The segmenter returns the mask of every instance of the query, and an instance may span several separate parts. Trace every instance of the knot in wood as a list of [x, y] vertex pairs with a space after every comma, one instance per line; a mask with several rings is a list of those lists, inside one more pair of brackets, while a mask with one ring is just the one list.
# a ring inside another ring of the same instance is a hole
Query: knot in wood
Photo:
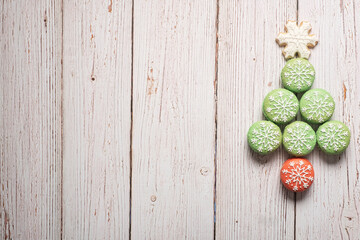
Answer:
[[200, 170], [201, 175], [206, 176], [209, 174], [209, 168], [205, 167], [202, 167]]
[[152, 195], [150, 199], [151, 199], [152, 202], [155, 202], [157, 199], [158, 198], [154, 195]]

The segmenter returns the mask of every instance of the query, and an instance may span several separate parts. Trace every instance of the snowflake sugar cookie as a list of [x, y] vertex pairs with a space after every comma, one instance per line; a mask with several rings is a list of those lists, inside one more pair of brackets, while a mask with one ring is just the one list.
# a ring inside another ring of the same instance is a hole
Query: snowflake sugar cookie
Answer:
[[330, 94], [326, 91], [322, 89], [313, 89], [306, 92], [302, 97], [300, 101], [300, 110], [301, 114], [305, 120], [311, 123], [320, 124], [318, 123], [323, 123], [330, 119], [334, 111], [335, 107], [335, 103], [333, 99]]
[[250, 128], [247, 135], [248, 142], [251, 148], [256, 152], [262, 154], [266, 154], [275, 151], [281, 144], [282, 135], [279, 127], [273, 123], [269, 121], [260, 121], [255, 123], [250, 127]]
[[313, 34], [309, 34], [311, 30], [311, 26], [310, 23], [305, 21], [300, 23], [300, 26], [294, 21], [288, 21], [286, 25], [285, 24], [285, 29], [286, 33], [280, 33], [276, 39], [277, 43], [281, 46], [285, 46], [283, 53], [286, 59], [294, 58], [297, 53], [300, 58], [304, 58], [308, 59], [310, 55], [309, 47], [314, 47], [318, 43], [317, 39]]
[[303, 156], [309, 154], [314, 148], [316, 144], [316, 136], [314, 131], [311, 126], [304, 122], [296, 121], [285, 127], [283, 137], [283, 144], [286, 150], [291, 154], [295, 156]]
[[315, 71], [313, 67], [308, 60], [299, 58], [288, 60], [285, 66], [282, 70], [281, 75], [282, 82], [285, 88], [289, 90], [294, 92], [299, 93], [309, 90], [311, 87], [315, 78]]
[[268, 94], [265, 98], [263, 104], [263, 112], [266, 118], [278, 124], [282, 124], [287, 123], [294, 119], [299, 109], [299, 104], [298, 100], [295, 95], [295, 94], [285, 89], [275, 89]]
[[314, 178], [314, 173], [313, 168], [310, 162], [303, 158], [293, 158], [289, 159], [284, 163], [280, 172], [282, 182], [285, 187], [290, 190], [294, 192], [301, 192], [310, 187], [313, 182]]
[[320, 126], [316, 133], [317, 135], [317, 141], [320, 148], [325, 152], [329, 154], [339, 154], [343, 152], [348, 147], [350, 140], [350, 131], [346, 125], [339, 121], [330, 121]]

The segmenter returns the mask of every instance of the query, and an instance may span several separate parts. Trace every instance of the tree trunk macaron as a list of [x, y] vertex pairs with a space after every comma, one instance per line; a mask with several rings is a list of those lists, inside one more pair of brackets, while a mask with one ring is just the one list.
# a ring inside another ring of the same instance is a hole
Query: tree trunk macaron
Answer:
[[286, 161], [283, 165], [280, 172], [281, 181], [286, 188], [291, 191], [296, 192], [302, 192], [309, 188], [312, 184], [314, 180], [314, 172], [312, 164], [306, 159], [302, 158], [291, 158]]

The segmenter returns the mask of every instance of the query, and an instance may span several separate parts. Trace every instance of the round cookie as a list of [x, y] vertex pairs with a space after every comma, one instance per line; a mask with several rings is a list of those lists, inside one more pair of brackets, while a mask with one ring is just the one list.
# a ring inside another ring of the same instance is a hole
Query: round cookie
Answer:
[[321, 150], [329, 154], [339, 154], [345, 151], [345, 150], [348, 146], [350, 141], [350, 131], [348, 127], [343, 123], [339, 121], [330, 121], [326, 123], [325, 123], [319, 127], [316, 133], [317, 137], [317, 142]]
[[285, 88], [293, 92], [299, 93], [304, 92], [311, 88], [312, 85], [315, 78], [315, 71], [313, 67], [308, 60], [301, 58], [296, 58], [290, 60], [286, 62], [286, 64], [282, 70], [281, 75], [282, 82]]
[[303, 118], [308, 122], [318, 124], [323, 123], [330, 119], [334, 111], [335, 107], [335, 103], [333, 99], [330, 94], [326, 91], [322, 89], [313, 89], [306, 92], [302, 97], [300, 101], [300, 111]]
[[251, 126], [247, 134], [247, 139], [250, 146], [254, 151], [260, 154], [267, 154], [272, 152], [276, 150], [281, 144], [282, 136], [281, 131], [279, 127], [273, 123], [269, 121], [258, 121]]
[[314, 178], [314, 173], [312, 164], [306, 159], [302, 158], [291, 158], [286, 161], [283, 165], [280, 172], [281, 181], [286, 188], [294, 192], [302, 192], [307, 189], [312, 185]]
[[294, 119], [299, 109], [299, 104], [298, 100], [295, 95], [295, 94], [288, 90], [280, 88], [281, 89], [276, 89], [267, 94], [264, 100], [263, 105], [263, 112], [266, 118], [271, 121], [277, 124], [284, 124], [289, 122]]
[[295, 156], [303, 156], [309, 154], [314, 148], [316, 144], [316, 136], [315, 132], [310, 125], [304, 122], [299, 121], [295, 121], [285, 127], [283, 135], [283, 144], [286, 151], [291, 154]]

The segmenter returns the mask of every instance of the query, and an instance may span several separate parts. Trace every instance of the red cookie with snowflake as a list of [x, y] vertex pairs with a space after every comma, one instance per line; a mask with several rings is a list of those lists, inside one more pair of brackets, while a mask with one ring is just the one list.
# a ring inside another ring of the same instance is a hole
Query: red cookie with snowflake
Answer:
[[302, 158], [291, 158], [286, 161], [283, 165], [280, 174], [283, 185], [288, 189], [294, 192], [301, 192], [309, 188], [313, 182], [314, 178], [314, 173], [312, 164], [306, 159]]

